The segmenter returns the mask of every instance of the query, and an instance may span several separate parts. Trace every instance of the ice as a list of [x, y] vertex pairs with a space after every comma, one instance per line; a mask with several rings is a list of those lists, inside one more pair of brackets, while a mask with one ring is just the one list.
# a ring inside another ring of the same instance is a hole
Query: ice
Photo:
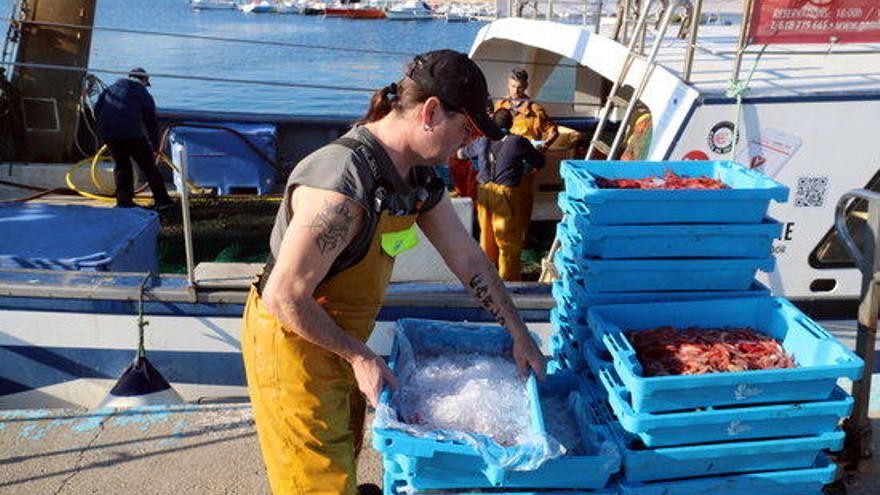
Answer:
[[514, 363], [507, 358], [473, 353], [451, 353], [437, 356], [417, 356], [417, 367], [407, 381], [402, 384], [399, 392], [401, 417], [407, 423], [420, 425], [426, 428], [470, 432], [484, 435], [505, 446], [519, 444], [528, 434], [531, 422], [529, 403], [525, 382], [520, 376]]
[[584, 444], [583, 437], [574, 414], [568, 395], [553, 394], [548, 396], [542, 396], [541, 402], [546, 432], [564, 447], [567, 455], [586, 455], [586, 448]]

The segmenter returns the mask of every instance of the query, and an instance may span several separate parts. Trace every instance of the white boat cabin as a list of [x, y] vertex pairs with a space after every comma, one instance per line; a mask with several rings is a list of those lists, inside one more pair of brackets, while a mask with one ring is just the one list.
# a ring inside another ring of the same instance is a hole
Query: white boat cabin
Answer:
[[[816, 45], [772, 45], [759, 57], [760, 47], [749, 47], [742, 61], [740, 81], [752, 74], [738, 109], [737, 98], [729, 93], [736, 54], [739, 25], [700, 25], [690, 78], [685, 77], [687, 39], [675, 38], [676, 25], [670, 26], [638, 104], [635, 116], [650, 116], [648, 135], [634, 151], [636, 160], [734, 160], [760, 169], [791, 189], [788, 203], [771, 205], [771, 216], [786, 224], [782, 235], [773, 246], [778, 268], [765, 279], [775, 294], [794, 299], [857, 299], [862, 278], [837, 238], [834, 226], [834, 210], [841, 195], [854, 188], [880, 189], [880, 152], [871, 145], [880, 135], [880, 44]], [[618, 78], [628, 54], [627, 46], [587, 27], [513, 18], [496, 21], [480, 30], [470, 53], [486, 73], [492, 95], [503, 96], [511, 67], [524, 66], [530, 74], [529, 92], [554, 118], [564, 122], [593, 122], [613, 82]], [[849, 213], [849, 224], [857, 241], [865, 236], [866, 205], [857, 201]], [[637, 57], [625, 80], [623, 91], [632, 94], [648, 65], [645, 57]], [[536, 215], [552, 216], [547, 207], [555, 202], [554, 187], [544, 187], [537, 202]], [[544, 170], [538, 184], [559, 182], [557, 170]], [[590, 141], [591, 131], [585, 130], [581, 138]]]

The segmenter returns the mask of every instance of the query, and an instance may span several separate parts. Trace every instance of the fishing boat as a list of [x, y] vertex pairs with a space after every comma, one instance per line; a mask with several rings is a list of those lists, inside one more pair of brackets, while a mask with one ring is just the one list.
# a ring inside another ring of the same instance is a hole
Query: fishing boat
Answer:
[[386, 10], [386, 17], [390, 20], [430, 20], [434, 18], [434, 13], [430, 7], [425, 3], [419, 0], [407, 0], [406, 2], [391, 7]]
[[447, 22], [451, 23], [455, 23], [470, 22], [471, 16], [465, 12], [463, 8], [451, 8], [445, 12], [444, 17]]
[[190, 0], [190, 7], [194, 10], [235, 10], [237, 3], [233, 0]]
[[305, 7], [305, 4], [291, 1], [285, 1], [277, 3], [275, 9], [275, 13], [282, 14], [295, 15], [299, 15], [303, 14], [303, 10]]
[[386, 12], [379, 8], [367, 5], [353, 4], [337, 4], [325, 7], [324, 11], [325, 17], [340, 17], [354, 19], [362, 19], [377, 20], [386, 18]]
[[238, 9], [247, 14], [254, 14], [275, 13], [277, 5], [267, 0], [259, 0], [239, 5]]
[[323, 15], [325, 11], [326, 5], [324, 2], [308, 2], [303, 5], [302, 11], [302, 15]]
[[[756, 50], [746, 50], [745, 64], [752, 74], [747, 93], [728, 97], [728, 86], [739, 33], [737, 25], [702, 25], [696, 41], [666, 37], [655, 68], [637, 57], [626, 80], [652, 122], [650, 138], [641, 142], [640, 160], [734, 159], [754, 166], [792, 189], [791, 202], [773, 206], [770, 215], [784, 223], [783, 234], [773, 244], [777, 267], [759, 280], [776, 295], [784, 296], [826, 321], [831, 331], [851, 344], [855, 334], [853, 318], [863, 278], [842, 244], [833, 218], [839, 197], [850, 189], [880, 190], [880, 166], [870, 145], [878, 134], [880, 45], [867, 43], [834, 50], [786, 47], [766, 52], [760, 60]], [[95, 406], [131, 361], [139, 318], [149, 322], [144, 342], [152, 363], [187, 401], [246, 395], [239, 343], [241, 316], [250, 285], [261, 263], [197, 261], [188, 256], [183, 273], [151, 272], [150, 266], [93, 271], [106, 264], [97, 252], [75, 265], [54, 266], [48, 257], [29, 253], [24, 245], [19, 252], [2, 254], [33, 261], [0, 268], [0, 408]], [[469, 54], [485, 71], [492, 95], [504, 96], [511, 65], [523, 66], [531, 74], [530, 92], [562, 126], [572, 130], [548, 151], [548, 167], [538, 175], [534, 225], [553, 224], [562, 216], [556, 205], [562, 183], [558, 174], [558, 160], [571, 157], [594, 132], [609, 88], [632, 53], [610, 30], [596, 34], [593, 27], [520, 19], [500, 19], [480, 29]], [[492, 320], [431, 251], [400, 261], [368, 345], [382, 356], [390, 352], [394, 322], [403, 317], [480, 321]], [[9, 160], [0, 170], [2, 199], [21, 197], [22, 189], [10, 183], [48, 191], [62, 186], [73, 162], [53, 128], [75, 126], [70, 114], [49, 112], [54, 118], [38, 118], [49, 100], [66, 101], [66, 88], [83, 84], [77, 73], [59, 71], [71, 79], [22, 91], [29, 101], [26, 158]], [[345, 132], [357, 116], [266, 116], [236, 113], [159, 110], [163, 126], [191, 123], [213, 125], [222, 122], [271, 127], [279, 147], [290, 151], [291, 164]], [[256, 210], [271, 221], [278, 202], [258, 193], [259, 183], [233, 184], [237, 188], [254, 188], [253, 196], [194, 200], [191, 209], [209, 220], [216, 211], [249, 212], [233, 226], [213, 226], [214, 232], [226, 233], [257, 224]], [[548, 284], [525, 282], [508, 286], [528, 327], [545, 342], [552, 331], [550, 312], [556, 306]], [[870, 238], [863, 220], [870, 212], [866, 201], [844, 210], [862, 245]], [[184, 229], [181, 211], [174, 238], [196, 249], [209, 242]], [[143, 253], [157, 251], [155, 241], [145, 236], [114, 239]], [[92, 205], [91, 201], [49, 195], [28, 204], [69, 203]], [[470, 225], [473, 212], [467, 199], [454, 202], [465, 225]], [[22, 49], [18, 61], [52, 63], [40, 54]], [[18, 225], [46, 217], [46, 211], [30, 211], [16, 219]], [[53, 247], [72, 247], [75, 243], [56, 231]], [[21, 67], [19, 80], [40, 80], [29, 67]], [[97, 230], [112, 223], [92, 222]]]

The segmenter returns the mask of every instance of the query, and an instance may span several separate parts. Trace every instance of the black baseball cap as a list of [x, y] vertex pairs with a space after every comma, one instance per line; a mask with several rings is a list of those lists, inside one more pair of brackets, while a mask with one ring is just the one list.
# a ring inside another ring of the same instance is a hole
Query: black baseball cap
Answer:
[[483, 135], [493, 140], [500, 140], [504, 135], [486, 111], [486, 102], [490, 98], [485, 77], [479, 67], [466, 55], [460, 52], [445, 49], [428, 52], [417, 56], [410, 64], [406, 76], [413, 80], [427, 93], [438, 98], [450, 110], [464, 112]]
[[136, 67], [131, 70], [128, 75], [129, 78], [138, 79], [144, 82], [144, 86], [151, 86], [149, 80], [149, 76], [147, 72], [144, 68], [140, 67]]

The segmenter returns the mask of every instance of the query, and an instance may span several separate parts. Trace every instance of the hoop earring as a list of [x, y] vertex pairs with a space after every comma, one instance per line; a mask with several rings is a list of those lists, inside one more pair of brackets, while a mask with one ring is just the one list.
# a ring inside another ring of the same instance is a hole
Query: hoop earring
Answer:
[[433, 128], [427, 124], [424, 124], [423, 126], [423, 130], [426, 132], [433, 132]]

